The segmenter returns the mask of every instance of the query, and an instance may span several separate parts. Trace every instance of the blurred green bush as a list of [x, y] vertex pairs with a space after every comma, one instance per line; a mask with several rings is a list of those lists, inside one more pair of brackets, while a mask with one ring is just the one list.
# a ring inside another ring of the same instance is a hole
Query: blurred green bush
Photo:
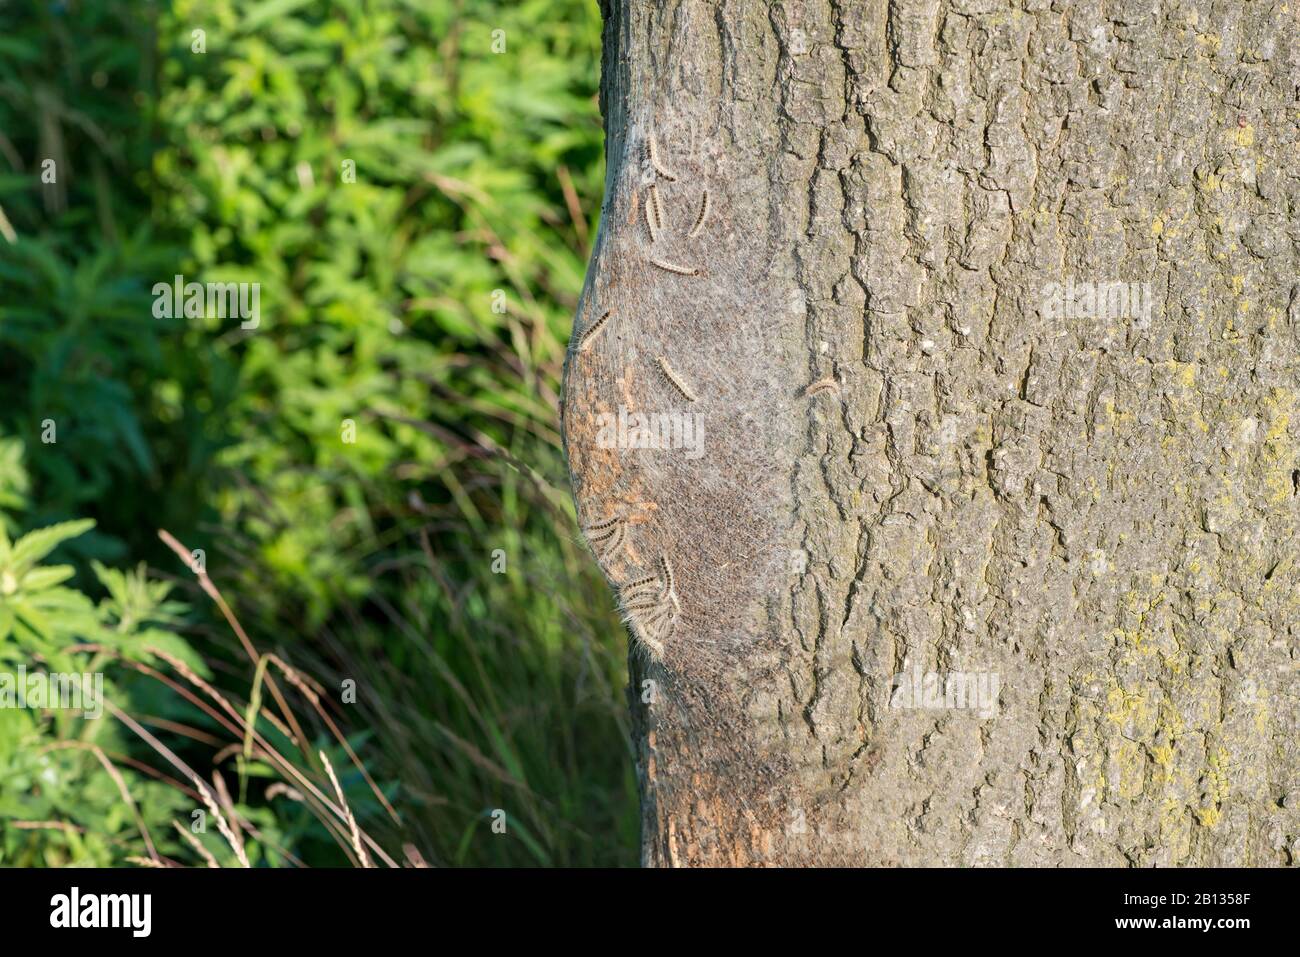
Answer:
[[[344, 780], [363, 820], [394, 841], [412, 841], [433, 863], [600, 864], [635, 862], [636, 802], [623, 714], [624, 644], [611, 604], [573, 525], [556, 411], [561, 363], [600, 202], [604, 167], [598, 113], [599, 13], [587, 0], [511, 3], [440, 0], [176, 0], [172, 3], [69, 2], [0, 10], [0, 338], [0, 473], [24, 458], [32, 480], [13, 479], [26, 527], [86, 515], [99, 529], [68, 545], [73, 559], [148, 560], [171, 575], [184, 572], [153, 536], [163, 526], [207, 552], [207, 570], [233, 600], [255, 640], [335, 687], [356, 681], [356, 705], [343, 710], [372, 774], [387, 783], [404, 825], [386, 828], [376, 803]], [[150, 288], [180, 273], [187, 281], [260, 283], [260, 324], [244, 329], [236, 317], [154, 318]], [[225, 655], [224, 681], [246, 689], [251, 677], [199, 615], [190, 641], [208, 657]], [[57, 183], [41, 183], [42, 160], [55, 158]], [[506, 811], [506, 834], [491, 830], [493, 810]], [[92, 595], [103, 586], [83, 577], [73, 583]], [[41, 441], [53, 421], [58, 442]]]

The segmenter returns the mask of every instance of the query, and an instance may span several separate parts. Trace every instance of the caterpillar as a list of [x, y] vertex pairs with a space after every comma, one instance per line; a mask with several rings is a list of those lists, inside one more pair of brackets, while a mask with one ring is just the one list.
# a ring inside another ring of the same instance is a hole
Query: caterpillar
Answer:
[[[658, 235], [658, 226], [655, 213], [654, 204], [648, 195], [644, 208], [644, 216], [650, 238], [652, 244], [657, 241]], [[655, 187], [650, 187], [651, 191]]]
[[627, 601], [623, 602], [622, 606], [625, 611], [638, 611], [659, 609], [663, 607], [662, 599], [655, 597], [643, 597], [634, 601]]
[[650, 263], [655, 266], [663, 270], [680, 275], [687, 276], [697, 276], [701, 274], [699, 269], [685, 267], [654, 258], [650, 258]]
[[645, 588], [654, 585], [658, 584], [659, 579], [654, 576], [649, 576], [627, 583], [620, 588], [625, 595]]
[[804, 396], [811, 396], [819, 393], [825, 391], [838, 388], [838, 382], [832, 377], [828, 377], [817, 381], [809, 385], [804, 392]]
[[621, 517], [615, 517], [592, 526], [585, 528], [584, 531], [594, 551], [602, 561], [609, 562], [621, 547], [624, 541], [626, 529], [625, 523]]
[[654, 226], [658, 228], [663, 226], [665, 221], [657, 187], [652, 184], [648, 189], [648, 198], [647, 207], [653, 209]]
[[660, 553], [659, 562], [664, 584], [664, 593], [667, 597], [675, 595], [675, 578], [672, 567], [665, 554]]
[[682, 397], [691, 402], [697, 401], [697, 397], [692, 392], [670, 367], [665, 357], [661, 355], [657, 357], [657, 362], [664, 378]]
[[601, 550], [600, 555], [601, 559], [607, 562], [610, 561], [622, 545], [625, 537], [625, 525], [620, 522], [614, 529], [611, 535], [602, 538], [606, 543]]
[[653, 133], [647, 135], [646, 144], [646, 149], [647, 157], [654, 172], [659, 175], [670, 181], [676, 181], [676, 177], [661, 165], [656, 143]]
[[664, 655], [664, 646], [657, 636], [652, 635], [633, 618], [628, 621], [632, 625], [634, 637], [640, 645], [655, 662], [662, 662]]
[[625, 619], [632, 629], [633, 637], [639, 647], [646, 651], [654, 661], [662, 662], [664, 657], [664, 647], [663, 640], [671, 633], [672, 621], [670, 614], [666, 611], [642, 619], [633, 614], [628, 614]]
[[581, 336], [579, 342], [579, 351], [585, 351], [593, 339], [603, 328], [609, 319], [612, 313], [607, 311], [586, 329]]
[[592, 525], [586, 526], [584, 530], [588, 537], [592, 537], [592, 533], [599, 532], [610, 528], [623, 520], [618, 516], [615, 516]]
[[699, 232], [703, 226], [710, 210], [710, 195], [708, 191], [704, 190], [702, 196], [700, 208], [694, 224], [688, 234], [688, 238], [694, 238]]

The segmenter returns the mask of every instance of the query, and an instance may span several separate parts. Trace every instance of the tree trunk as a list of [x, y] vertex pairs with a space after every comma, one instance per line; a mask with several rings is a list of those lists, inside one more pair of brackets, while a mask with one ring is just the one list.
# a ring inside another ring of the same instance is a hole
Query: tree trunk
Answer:
[[643, 862], [658, 865], [1286, 865], [1300, 857], [1300, 570], [1295, 553], [1300, 512], [1300, 133], [1300, 38], [1296, 11], [1281, 2], [902, 0], [890, 3], [602, 0], [608, 173], [602, 219], [566, 369], [564, 427], [581, 523], [624, 606], [633, 636], [630, 687], [643, 792]]

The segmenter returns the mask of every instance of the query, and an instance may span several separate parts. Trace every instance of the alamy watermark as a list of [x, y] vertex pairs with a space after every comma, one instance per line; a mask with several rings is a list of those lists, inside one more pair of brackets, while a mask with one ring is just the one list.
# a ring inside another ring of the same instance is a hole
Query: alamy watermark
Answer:
[[16, 672], [0, 672], [0, 708], [12, 709], [17, 708], [80, 710], [87, 719], [99, 719], [103, 713], [103, 672], [88, 673], [28, 672], [25, 666], [19, 665]]
[[686, 459], [699, 459], [704, 453], [704, 418], [701, 413], [679, 412], [629, 412], [625, 406], [619, 405], [617, 413], [603, 413], [598, 416], [597, 446], [603, 449], [631, 449], [684, 450]]
[[1146, 328], [1150, 323], [1153, 305], [1153, 297], [1150, 282], [1105, 281], [1101, 282], [1076, 282], [1073, 277], [1068, 277], [1064, 283], [1049, 283], [1042, 288], [1042, 315], [1049, 319], [1132, 319], [1136, 328]]
[[183, 275], [177, 274], [172, 283], [158, 282], [152, 288], [154, 317], [163, 319], [215, 317], [219, 319], [238, 318], [242, 329], [256, 329], [260, 323], [260, 283], [186, 282]]
[[147, 893], [82, 893], [79, 887], [74, 885], [67, 894], [55, 894], [51, 899], [50, 927], [58, 929], [99, 928], [116, 928], [129, 929], [135, 938], [150, 937], [151, 929], [152, 896]]
[[1000, 692], [1000, 676], [993, 672], [924, 672], [918, 667], [894, 675], [891, 681], [889, 708], [916, 710], [973, 710], [982, 718], [996, 717]]

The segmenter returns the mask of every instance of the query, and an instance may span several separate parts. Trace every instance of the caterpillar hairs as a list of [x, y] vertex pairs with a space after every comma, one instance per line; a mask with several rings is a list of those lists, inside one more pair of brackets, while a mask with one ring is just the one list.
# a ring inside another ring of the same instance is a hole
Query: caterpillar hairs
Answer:
[[597, 523], [585, 526], [584, 531], [589, 538], [594, 534], [608, 529], [623, 520], [617, 515]]
[[647, 206], [653, 209], [654, 226], [658, 228], [663, 226], [665, 221], [662, 205], [659, 196], [659, 192], [656, 186], [652, 185], [648, 188], [648, 197]]
[[659, 565], [662, 573], [663, 583], [663, 591], [665, 596], [675, 598], [675, 578], [672, 567], [665, 555], [661, 553], [659, 560]]
[[656, 576], [649, 576], [638, 580], [633, 581], [621, 586], [621, 594], [626, 598], [630, 599], [634, 597], [639, 593], [646, 592], [649, 590], [658, 590], [659, 580]]
[[614, 529], [612, 533], [608, 538], [600, 553], [601, 559], [606, 562], [611, 561], [623, 544], [626, 532], [626, 526], [620, 522]]
[[663, 355], [657, 357], [658, 366], [664, 378], [682, 397], [691, 402], [696, 402], [697, 398], [694, 394], [671, 368]]
[[838, 381], [833, 377], [827, 377], [810, 384], [804, 391], [804, 396], [811, 396], [829, 390], [838, 389]]
[[652, 169], [657, 174], [670, 181], [676, 181], [676, 176], [667, 170], [662, 164], [660, 160], [654, 135], [651, 133], [647, 135], [646, 144], [646, 155]]
[[661, 631], [661, 626], [658, 622], [653, 625], [643, 623], [634, 617], [630, 616], [627, 620], [632, 630], [633, 636], [638, 646], [646, 652], [650, 658], [657, 662], [662, 662], [664, 655], [664, 647], [660, 637]]
[[664, 658], [664, 641], [671, 633], [673, 626], [673, 619], [671, 608], [661, 604], [648, 615], [643, 617], [630, 610], [625, 615], [625, 620], [630, 627], [636, 646], [648, 654], [654, 661], [662, 662]]
[[711, 201], [709, 192], [704, 190], [702, 196], [700, 208], [695, 221], [691, 229], [688, 234], [688, 238], [693, 238], [699, 233], [703, 226], [709, 213]]
[[603, 315], [590, 325], [582, 334], [579, 341], [579, 351], [585, 351], [598, 333], [602, 330], [612, 314], [610, 311], [606, 311]]
[[654, 258], [650, 258], [650, 263], [660, 269], [683, 276], [699, 276], [702, 272], [698, 269], [685, 267], [669, 262]]
[[646, 595], [639, 598], [622, 602], [622, 608], [626, 611], [635, 611], [650, 610], [662, 607], [662, 599], [654, 596]]
[[624, 542], [626, 525], [621, 517], [615, 517], [595, 525], [585, 528], [584, 532], [593, 549], [601, 560], [607, 562], [612, 559]]
[[[655, 204], [648, 195], [647, 200], [644, 205], [644, 216], [651, 242], [652, 243], [656, 242], [658, 238], [658, 224], [656, 220]], [[652, 185], [649, 190], [653, 194], [654, 188]]]

